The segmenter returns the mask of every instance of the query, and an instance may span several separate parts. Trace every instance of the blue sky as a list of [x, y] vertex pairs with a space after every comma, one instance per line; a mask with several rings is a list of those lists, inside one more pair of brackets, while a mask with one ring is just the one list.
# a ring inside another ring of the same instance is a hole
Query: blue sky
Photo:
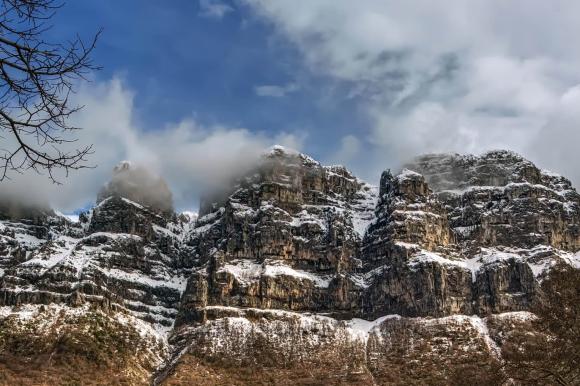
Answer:
[[[189, 116], [206, 125], [217, 124], [266, 132], [297, 132], [308, 137], [306, 150], [317, 156], [326, 157], [343, 136], [351, 132], [364, 129], [366, 118], [358, 113], [352, 98], [337, 98], [339, 85], [326, 79], [323, 74], [313, 74], [305, 69], [303, 60], [296, 47], [282, 36], [275, 34], [272, 27], [252, 13], [249, 8], [233, 2], [222, 2], [233, 8], [221, 18], [206, 16], [198, 1], [180, 0], [167, 2], [130, 0], [126, 1], [69, 1], [57, 15], [53, 32], [57, 40], [78, 34], [88, 39], [99, 27], [104, 29], [93, 60], [104, 68], [96, 74], [96, 80], [106, 80], [116, 76], [122, 78], [124, 85], [135, 93], [135, 118], [142, 129], [155, 131], [170, 122], [176, 122]], [[300, 84], [282, 97], [258, 96], [255, 88], [266, 85], [285, 87]], [[335, 94], [331, 99], [325, 98], [330, 92]]]
[[502, 147], [522, 153], [542, 167], [561, 173], [580, 184], [580, 152], [576, 151], [580, 136], [580, 47], [574, 38], [580, 35], [580, 2], [571, 0], [448, 0], [437, 2], [430, 0], [186, 0], [159, 1], [147, 0], [102, 1], [72, 0], [58, 11], [48, 37], [57, 41], [79, 34], [87, 40], [100, 28], [104, 29], [93, 58], [104, 69], [92, 75], [93, 82], [81, 85], [74, 101], [86, 107], [72, 119], [85, 130], [77, 133], [79, 142], [94, 144], [93, 169], [74, 173], [56, 187], [41, 176], [18, 176], [12, 184], [18, 192], [40, 192], [57, 207], [67, 211], [93, 203], [96, 192], [109, 177], [114, 165], [126, 158], [166, 178], [179, 209], [196, 209], [199, 192], [240, 168], [261, 149], [279, 142], [307, 153], [325, 163], [343, 163], [361, 177], [376, 185], [382, 169], [399, 169], [410, 157], [427, 152], [479, 153]]

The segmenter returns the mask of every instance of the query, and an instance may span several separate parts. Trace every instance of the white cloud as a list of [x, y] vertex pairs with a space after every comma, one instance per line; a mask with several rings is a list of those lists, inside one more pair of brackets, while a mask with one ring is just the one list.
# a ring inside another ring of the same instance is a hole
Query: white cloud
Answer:
[[215, 19], [222, 19], [226, 14], [234, 11], [233, 7], [220, 0], [199, 0], [199, 16]]
[[264, 149], [276, 143], [295, 148], [301, 149], [304, 136], [290, 133], [281, 133], [274, 135], [252, 132], [244, 128], [232, 128], [220, 126], [206, 127], [188, 118], [174, 125], [170, 125], [161, 130], [145, 131], [136, 125], [133, 118], [133, 95], [119, 79], [115, 78], [108, 82], [94, 83], [80, 89], [73, 102], [86, 106], [74, 116], [73, 124], [85, 128], [77, 134], [80, 144], [93, 144], [95, 153], [89, 161], [96, 168], [75, 171], [67, 178], [60, 178], [62, 185], [54, 185], [45, 177], [29, 172], [22, 175], [13, 175], [13, 180], [2, 182], [2, 191], [15, 192], [29, 200], [48, 201], [57, 208], [65, 212], [81, 207], [95, 200], [97, 192], [110, 179], [113, 167], [120, 161], [126, 159], [143, 166], [164, 177], [173, 194], [177, 209], [196, 209], [197, 200], [201, 191], [221, 183], [230, 176], [249, 166]]
[[307, 139], [308, 135], [306, 132], [300, 131], [294, 131], [296, 132], [289, 133], [283, 132], [278, 134], [274, 137], [274, 141], [273, 143], [281, 145], [286, 147], [290, 149], [299, 150], [303, 148], [304, 144]]
[[577, 189], [580, 184], [580, 173], [578, 144], [580, 144], [580, 83], [568, 90], [561, 96], [557, 105], [549, 116], [546, 122], [540, 130], [538, 135], [534, 136], [529, 146], [529, 151], [538, 162], [548, 169], [564, 174], [575, 181]]
[[348, 164], [354, 159], [359, 156], [362, 149], [362, 145], [360, 140], [352, 135], [347, 135], [341, 138], [341, 143], [340, 147], [330, 158], [331, 162], [338, 164]]
[[262, 97], [283, 97], [290, 93], [297, 91], [299, 88], [296, 83], [291, 83], [282, 86], [278, 85], [263, 85], [255, 86], [254, 89], [255, 94]]
[[[380, 169], [391, 167], [420, 152], [431, 151], [479, 152], [491, 148], [509, 148], [522, 152], [542, 166], [564, 173], [580, 184], [580, 153], [576, 149], [580, 139], [580, 47], [573, 39], [580, 34], [580, 2], [563, 0], [449, 0], [442, 2], [427, 0], [404, 1], [384, 0], [241, 0], [300, 50], [310, 71], [351, 87], [349, 98], [360, 103], [360, 109], [372, 124], [367, 131], [344, 136], [335, 154], [328, 157], [334, 162], [347, 162], [362, 175], [376, 183]], [[242, 165], [264, 147], [279, 142], [298, 149], [306, 138], [295, 134], [270, 135], [251, 132], [247, 129], [216, 126], [206, 127], [193, 120], [185, 120], [160, 131], [146, 132], [136, 126], [133, 117], [133, 95], [118, 79], [83, 89], [77, 96], [79, 103], [87, 107], [76, 116], [76, 124], [87, 129], [80, 132], [81, 143], [94, 143], [96, 169], [75, 172], [61, 187], [33, 174], [18, 177], [18, 190], [24, 194], [47, 196], [59, 209], [74, 209], [92, 200], [118, 160], [129, 159], [146, 165], [167, 179], [179, 209], [191, 205], [200, 190]], [[298, 84], [256, 86], [257, 95], [279, 97], [298, 88]], [[218, 4], [206, 16], [222, 17], [232, 10], [225, 2], [201, 1], [200, 8]], [[345, 98], [343, 94], [325, 98]]]
[[[580, 45], [573, 43], [574, 36], [580, 36], [580, 2], [564, 0], [545, 1], [537, 0], [449, 0], [442, 2], [427, 0], [406, 1], [384, 0], [242, 0], [246, 5], [299, 49], [308, 68], [313, 72], [351, 87], [350, 97], [361, 105], [361, 109], [371, 123], [364, 142], [372, 147], [359, 155], [374, 151], [377, 170], [390, 166], [420, 152], [440, 151], [479, 152], [492, 148], [511, 148], [557, 170], [569, 169], [569, 164], [580, 164], [580, 153], [570, 151], [565, 158], [546, 152], [537, 144], [550, 143], [552, 147], [568, 148], [580, 131], [580, 117], [564, 106], [566, 97], [580, 82]], [[570, 172], [576, 180], [580, 184], [580, 172]]]

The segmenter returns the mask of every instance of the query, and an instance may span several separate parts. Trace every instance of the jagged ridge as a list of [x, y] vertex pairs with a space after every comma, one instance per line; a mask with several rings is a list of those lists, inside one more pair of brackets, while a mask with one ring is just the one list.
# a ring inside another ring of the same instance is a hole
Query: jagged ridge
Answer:
[[[440, 320], [442, 335], [450, 334], [457, 322], [472, 325], [461, 333], [482, 342], [486, 355], [496, 356], [501, 339], [486, 332], [487, 320], [453, 315], [498, 315], [493, 322], [502, 326], [502, 313], [528, 310], [537, 300], [538, 286], [550, 267], [560, 261], [578, 267], [580, 197], [567, 179], [538, 169], [534, 164], [511, 152], [495, 151], [478, 157], [443, 154], [418, 157], [397, 174], [383, 173], [378, 189], [360, 180], [342, 166], [327, 167], [304, 155], [277, 146], [263, 156], [258, 166], [221, 192], [203, 198], [198, 220], [168, 212], [167, 205], [153, 205], [123, 196], [123, 191], [108, 185], [99, 195], [99, 204], [74, 224], [52, 212], [21, 221], [13, 218], [0, 222], [0, 304], [9, 307], [31, 304], [66, 304], [72, 308], [91, 303], [115, 318], [119, 315], [147, 322], [165, 346], [171, 345], [160, 380], [170, 381], [190, 361], [229, 361], [240, 353], [223, 351], [217, 336], [224, 333], [230, 347], [243, 347], [260, 336], [268, 342], [264, 349], [288, 354], [283, 336], [275, 337], [265, 321], [270, 320], [292, 340], [306, 334], [324, 346], [301, 345], [293, 366], [298, 373], [309, 357], [315, 361], [334, 347], [336, 354], [346, 349], [361, 353], [359, 364], [346, 373], [363, 374], [354, 381], [370, 385], [375, 374], [385, 374], [384, 360], [369, 344], [368, 334], [360, 347], [360, 336], [347, 327], [358, 318], [373, 320], [397, 313], [405, 321], [404, 326], [422, 336], [423, 320], [408, 317], [452, 317]], [[385, 321], [375, 323], [389, 336], [402, 329], [401, 325]], [[230, 335], [231, 324], [251, 333], [242, 339]], [[383, 351], [384, 337], [373, 343]], [[340, 330], [340, 343], [333, 335]]]

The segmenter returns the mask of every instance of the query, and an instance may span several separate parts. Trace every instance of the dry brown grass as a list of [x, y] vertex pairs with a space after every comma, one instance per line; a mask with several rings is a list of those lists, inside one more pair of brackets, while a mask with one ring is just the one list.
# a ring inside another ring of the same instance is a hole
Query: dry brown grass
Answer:
[[[408, 319], [389, 319], [379, 332], [370, 336], [368, 347], [346, 338], [343, 330], [331, 328], [322, 324], [316, 328], [320, 338], [313, 341], [304, 337], [309, 335], [294, 321], [288, 320], [285, 328], [276, 323], [258, 319], [253, 322], [255, 327], [245, 331], [234, 325], [221, 322], [218, 338], [222, 341], [218, 347], [212, 346], [212, 329], [200, 331], [199, 335], [193, 335], [191, 348], [165, 380], [163, 385], [274, 385], [278, 386], [309, 385], [500, 385], [504, 379], [498, 362], [489, 350], [476, 328], [466, 320], [426, 323]], [[292, 350], [280, 348], [287, 343]], [[278, 333], [270, 334], [274, 329]]]
[[306, 386], [325, 385], [334, 386], [351, 385], [355, 386], [372, 385], [372, 375], [367, 372], [357, 374], [353, 373], [344, 374], [335, 372], [335, 369], [322, 367], [296, 366], [291, 368], [226, 366], [201, 360], [192, 355], [182, 357], [179, 364], [175, 370], [161, 385], [166, 386], [183, 386], [187, 385], [200, 386], [267, 386], [273, 385], [280, 386], [291, 386], [295, 385]]
[[83, 314], [70, 316], [63, 312], [59, 314], [41, 313], [36, 317], [24, 320], [14, 317], [10, 317], [0, 320], [0, 385], [147, 385], [153, 370], [151, 356], [147, 350], [147, 343], [142, 340], [135, 329], [121, 323], [100, 310], [93, 310]]

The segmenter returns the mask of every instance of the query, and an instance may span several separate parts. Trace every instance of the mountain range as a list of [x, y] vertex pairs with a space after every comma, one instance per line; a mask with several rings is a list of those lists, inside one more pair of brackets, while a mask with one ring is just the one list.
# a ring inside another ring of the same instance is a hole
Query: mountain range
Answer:
[[202, 196], [198, 214], [174, 212], [169, 189], [161, 179], [143, 177], [143, 170], [125, 162], [116, 167], [113, 178], [97, 195], [96, 205], [73, 221], [49, 208], [30, 207], [11, 201], [0, 202], [0, 382], [7, 385], [113, 384], [126, 385], [262, 385], [521, 384], [516, 366], [507, 366], [524, 341], [539, 336], [536, 311], [546, 306], [545, 283], [550, 282], [551, 273], [563, 267], [577, 276], [580, 266], [580, 196], [567, 178], [541, 169], [516, 153], [500, 150], [479, 155], [433, 154], [418, 156], [396, 172], [384, 170], [377, 187], [359, 179], [343, 166], [324, 166], [309, 156], [276, 145], [261, 156], [259, 162], [229, 183]]

